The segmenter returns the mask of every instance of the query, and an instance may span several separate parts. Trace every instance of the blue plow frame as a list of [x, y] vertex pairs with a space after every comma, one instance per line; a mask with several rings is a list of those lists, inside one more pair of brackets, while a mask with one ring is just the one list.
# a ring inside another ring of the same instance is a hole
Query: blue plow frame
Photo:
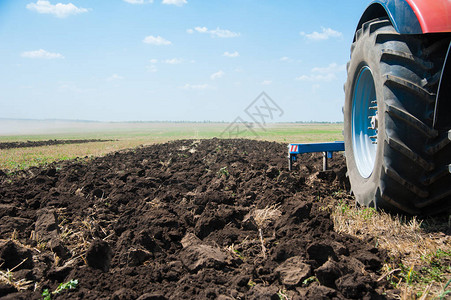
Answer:
[[335, 141], [337, 142], [319, 143], [293, 143], [288, 145], [288, 155], [289, 169], [291, 172], [293, 163], [297, 160], [297, 156], [304, 153], [323, 152], [323, 169], [325, 172], [328, 168], [328, 158], [333, 158], [333, 152], [345, 151], [344, 142], [342, 141]]

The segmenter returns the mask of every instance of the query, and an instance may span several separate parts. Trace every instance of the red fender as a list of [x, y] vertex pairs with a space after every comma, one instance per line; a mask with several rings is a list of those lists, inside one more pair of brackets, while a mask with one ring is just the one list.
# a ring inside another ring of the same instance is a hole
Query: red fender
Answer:
[[423, 33], [451, 32], [451, 1], [447, 0], [406, 0], [414, 12], [419, 22], [422, 29]]
[[451, 0], [373, 0], [363, 14], [359, 22], [357, 29], [364, 23], [373, 19], [383, 17], [389, 17], [395, 29], [402, 34], [423, 34], [428, 33], [451, 32]]

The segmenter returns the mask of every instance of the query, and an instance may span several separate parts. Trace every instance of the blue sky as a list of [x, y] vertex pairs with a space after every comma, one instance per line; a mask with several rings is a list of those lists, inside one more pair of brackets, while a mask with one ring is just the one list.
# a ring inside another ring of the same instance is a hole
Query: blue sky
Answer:
[[273, 120], [278, 122], [309, 121], [342, 121], [343, 85], [346, 79], [345, 65], [349, 58], [349, 49], [357, 23], [369, 1], [347, 0], [334, 1], [286, 0], [78, 0], [67, 1], [61, 0], [43, 1], [0, 0], [0, 118], [68, 119], [108, 121], [208, 120], [229, 122], [242, 115], [245, 108], [264, 90], [284, 111], [283, 115]]

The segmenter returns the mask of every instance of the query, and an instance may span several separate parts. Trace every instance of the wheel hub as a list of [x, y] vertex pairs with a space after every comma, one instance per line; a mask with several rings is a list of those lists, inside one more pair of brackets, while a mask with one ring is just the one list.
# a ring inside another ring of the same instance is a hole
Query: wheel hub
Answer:
[[365, 66], [359, 72], [354, 90], [352, 109], [352, 137], [354, 158], [358, 171], [363, 178], [369, 178], [373, 171], [375, 162], [377, 146], [378, 124], [378, 115], [376, 95], [374, 81], [370, 68]]
[[370, 126], [371, 124], [370, 129], [377, 131], [378, 127], [378, 117], [377, 112], [376, 110], [376, 115], [372, 116], [371, 117]]

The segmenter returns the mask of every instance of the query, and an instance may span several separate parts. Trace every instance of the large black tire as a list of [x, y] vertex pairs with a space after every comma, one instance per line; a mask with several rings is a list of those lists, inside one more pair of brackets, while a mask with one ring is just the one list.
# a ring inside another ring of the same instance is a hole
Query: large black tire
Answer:
[[[351, 48], [351, 59], [347, 66], [348, 78], [345, 87], [344, 126], [345, 151], [348, 173], [352, 191], [358, 203], [367, 206], [372, 206], [393, 212], [400, 212], [408, 214], [435, 214], [451, 209], [451, 176], [447, 168], [451, 161], [451, 146], [448, 142], [448, 130], [438, 131], [432, 127], [435, 102], [441, 71], [450, 39], [449, 35], [402, 35], [397, 33], [388, 19], [376, 19], [366, 23], [357, 31], [355, 40]], [[377, 110], [377, 127], [373, 126], [371, 130], [378, 129], [370, 141], [367, 136], [363, 149], [375, 147], [369, 163], [369, 171], [362, 167], [362, 160], [355, 161], [361, 156], [359, 151], [361, 136], [355, 133], [356, 112], [359, 108], [355, 95], [364, 95], [356, 87], [362, 84], [357, 82], [367, 73], [372, 75], [377, 103], [373, 100], [374, 106], [370, 109]], [[370, 74], [361, 70], [371, 70]]]

